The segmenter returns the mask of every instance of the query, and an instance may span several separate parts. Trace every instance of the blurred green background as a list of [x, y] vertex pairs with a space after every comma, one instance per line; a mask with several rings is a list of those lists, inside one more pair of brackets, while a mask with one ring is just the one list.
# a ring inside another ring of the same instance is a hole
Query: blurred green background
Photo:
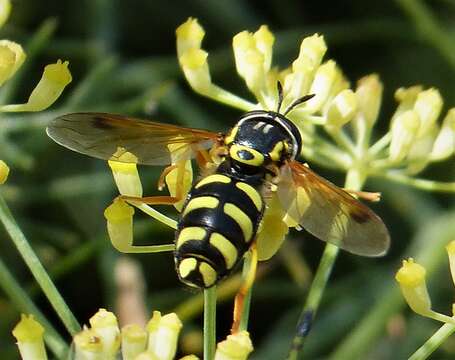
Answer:
[[[378, 73], [385, 85], [384, 102], [376, 137], [388, 127], [388, 119], [394, 108], [393, 94], [396, 88], [416, 84], [438, 87], [445, 100], [445, 109], [455, 105], [455, 0], [346, 1], [282, 0], [243, 1], [237, 0], [202, 1], [102, 0], [14, 0], [12, 17], [1, 30], [2, 37], [22, 43], [29, 56], [19, 79], [0, 90], [0, 98], [19, 102], [25, 99], [40, 76], [43, 66], [59, 58], [69, 60], [73, 81], [57, 104], [43, 113], [8, 115], [0, 119], [0, 157], [11, 166], [11, 177], [0, 190], [25, 233], [80, 322], [85, 324], [100, 306], [113, 310], [116, 298], [113, 269], [120, 254], [111, 247], [106, 233], [103, 211], [117, 193], [106, 163], [71, 152], [53, 143], [45, 134], [45, 124], [59, 113], [77, 111], [109, 111], [218, 131], [228, 130], [241, 113], [198, 96], [189, 89], [178, 67], [175, 52], [175, 28], [190, 16], [198, 18], [207, 33], [202, 46], [209, 51], [209, 64], [216, 83], [238, 94], [249, 97], [240, 79], [236, 76], [231, 47], [232, 36], [243, 30], [255, 31], [261, 24], [267, 24], [276, 36], [274, 63], [286, 67], [297, 55], [301, 39], [316, 32], [324, 35], [329, 47], [327, 58], [335, 59], [352, 82], [369, 73]], [[414, 256], [428, 265], [430, 291], [435, 309], [450, 314], [453, 288], [443, 246], [455, 237], [455, 210], [451, 194], [432, 194], [373, 179], [365, 188], [383, 192], [383, 201], [373, 207], [389, 226], [393, 243], [388, 256], [378, 259], [367, 259], [344, 253], [339, 257], [317, 318], [304, 349], [306, 358], [405, 359], [439, 327], [437, 322], [414, 315], [404, 305], [393, 278], [402, 258]], [[288, 351], [301, 305], [323, 248], [323, 243], [292, 231], [283, 251], [263, 267], [263, 274], [255, 285], [251, 313], [250, 330], [255, 347], [254, 359], [282, 359]], [[149, 310], [172, 311], [198, 295], [187, 290], [177, 280], [171, 253], [131, 256], [142, 265]], [[68, 340], [67, 335], [6, 234], [0, 230], [0, 256], [42, 310]], [[2, 359], [18, 358], [10, 331], [19, 318], [19, 311], [0, 291], [0, 354]], [[140, 244], [173, 242], [173, 232], [162, 225], [137, 213], [135, 241]], [[232, 296], [225, 298], [218, 309], [218, 338], [223, 340], [231, 326]], [[190, 311], [184, 310], [183, 341], [190, 331], [202, 329], [201, 308], [190, 304]], [[449, 161], [429, 168], [422, 176], [447, 181], [455, 179], [454, 163]], [[161, 168], [140, 168], [146, 193], [153, 194]], [[450, 339], [439, 349], [435, 358], [447, 359], [455, 357], [455, 340]], [[344, 179], [342, 175], [317, 168], [318, 172], [340, 185]]]

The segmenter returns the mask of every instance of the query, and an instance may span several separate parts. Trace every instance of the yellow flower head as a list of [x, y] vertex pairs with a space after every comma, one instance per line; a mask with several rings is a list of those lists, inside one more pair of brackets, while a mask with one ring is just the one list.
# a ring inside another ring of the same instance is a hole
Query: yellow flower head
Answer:
[[16, 338], [20, 353], [23, 360], [46, 360], [47, 358], [43, 340], [44, 328], [34, 319], [33, 315], [26, 315], [22, 314], [21, 319], [12, 332], [14, 337]]

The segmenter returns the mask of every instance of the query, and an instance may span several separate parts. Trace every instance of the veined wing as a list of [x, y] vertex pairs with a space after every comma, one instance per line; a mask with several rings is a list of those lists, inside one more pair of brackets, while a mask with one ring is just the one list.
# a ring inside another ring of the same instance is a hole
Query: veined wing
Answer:
[[47, 128], [47, 134], [55, 141], [61, 145], [77, 152], [101, 159], [150, 165], [165, 165], [171, 163], [171, 156], [178, 154], [181, 157], [192, 157], [198, 150], [208, 149], [215, 143], [221, 139], [222, 135], [204, 130], [180, 127], [175, 125], [166, 124], [132, 118], [119, 115], [104, 113], [71, 113], [57, 118], [51, 121]]
[[355, 254], [366, 256], [380, 256], [386, 253], [390, 244], [390, 239], [388, 231], [382, 220], [371, 210], [345, 191], [319, 176], [303, 164], [296, 161], [292, 161], [282, 168], [281, 180], [278, 186], [278, 195], [282, 204], [287, 211], [287, 215], [294, 223], [299, 225], [318, 238], [338, 246], [343, 249]]

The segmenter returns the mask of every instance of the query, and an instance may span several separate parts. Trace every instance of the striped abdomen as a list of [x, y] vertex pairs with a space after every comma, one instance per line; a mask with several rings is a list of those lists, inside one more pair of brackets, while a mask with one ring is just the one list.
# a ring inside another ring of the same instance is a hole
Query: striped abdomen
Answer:
[[181, 280], [188, 285], [200, 288], [207, 288], [213, 286], [217, 281], [225, 276], [238, 262], [249, 248], [255, 237], [264, 209], [264, 203], [259, 189], [261, 185], [256, 188], [244, 181], [222, 174], [213, 174], [202, 179], [194, 186], [183, 209], [176, 236], [176, 246], [175, 257], [177, 272]]

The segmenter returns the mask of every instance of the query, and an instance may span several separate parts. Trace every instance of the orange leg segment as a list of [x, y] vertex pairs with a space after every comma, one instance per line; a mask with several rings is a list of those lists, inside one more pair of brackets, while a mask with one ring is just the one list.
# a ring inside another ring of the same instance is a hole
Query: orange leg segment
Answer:
[[235, 298], [234, 304], [233, 323], [231, 329], [232, 334], [239, 332], [243, 316], [249, 316], [244, 313], [245, 305], [245, 299], [248, 293], [251, 289], [253, 285], [255, 279], [258, 259], [257, 254], [256, 244], [254, 242], [250, 249], [250, 257], [249, 267], [244, 275], [244, 281], [237, 294]]

